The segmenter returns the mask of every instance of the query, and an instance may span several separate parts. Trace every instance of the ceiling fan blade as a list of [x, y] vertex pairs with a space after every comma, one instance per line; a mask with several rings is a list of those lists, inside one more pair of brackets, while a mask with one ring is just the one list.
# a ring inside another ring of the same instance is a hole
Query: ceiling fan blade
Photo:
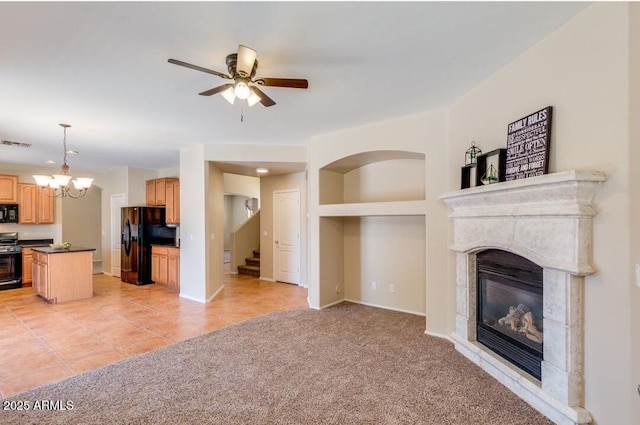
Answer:
[[248, 47], [243, 45], [239, 45], [238, 50], [236, 70], [243, 77], [249, 77], [252, 73], [257, 53], [256, 51]]
[[231, 77], [225, 74], [220, 73], [216, 71], [205, 68], [178, 60], [174, 59], [168, 59], [168, 62], [177, 65], [189, 68], [203, 72], [215, 75], [225, 79], [231, 79]]
[[233, 84], [225, 84], [199, 93], [199, 95], [206, 96], [210, 96], [223, 91], [231, 87], [233, 87]]
[[275, 78], [261, 78], [255, 81], [258, 84], [266, 86], [273, 86], [291, 88], [308, 89], [308, 80], [304, 79], [297, 79]]
[[276, 104], [276, 102], [274, 101], [258, 88], [254, 86], [250, 86], [251, 91], [255, 94], [260, 98], [260, 103], [264, 105], [266, 107], [272, 106]]

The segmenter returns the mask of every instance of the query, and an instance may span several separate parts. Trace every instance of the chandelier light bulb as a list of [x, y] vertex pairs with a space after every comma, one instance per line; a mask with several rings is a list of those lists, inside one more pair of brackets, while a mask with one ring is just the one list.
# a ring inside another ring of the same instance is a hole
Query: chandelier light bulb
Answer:
[[[38, 186], [44, 188], [49, 187], [56, 193], [48, 196], [78, 198], [84, 196], [92, 184], [94, 178], [79, 178], [73, 179], [69, 171], [69, 167], [67, 163], [67, 154], [77, 154], [77, 151], [67, 149], [66, 142], [66, 132], [67, 128], [72, 127], [68, 124], [59, 124], [64, 129], [63, 148], [64, 149], [63, 164], [61, 168], [60, 174], [55, 174], [51, 176], [41, 175], [32, 175]], [[71, 192], [71, 181], [77, 193]], [[53, 160], [49, 162], [55, 163]]]
[[235, 95], [240, 99], [247, 99], [251, 93], [251, 92], [248, 85], [245, 82], [241, 81], [235, 85], [234, 90]]

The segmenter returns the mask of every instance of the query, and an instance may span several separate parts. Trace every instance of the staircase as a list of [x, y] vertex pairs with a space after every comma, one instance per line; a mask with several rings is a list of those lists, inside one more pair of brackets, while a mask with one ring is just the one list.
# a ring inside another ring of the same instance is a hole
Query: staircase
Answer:
[[245, 265], [239, 265], [237, 268], [239, 274], [244, 274], [253, 276], [260, 277], [260, 250], [252, 250], [253, 257], [245, 258]]

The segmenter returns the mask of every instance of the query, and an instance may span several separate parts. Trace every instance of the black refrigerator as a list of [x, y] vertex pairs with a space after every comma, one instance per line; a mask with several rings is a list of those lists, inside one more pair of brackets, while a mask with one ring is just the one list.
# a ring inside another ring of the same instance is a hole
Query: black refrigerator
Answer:
[[122, 207], [121, 214], [122, 231], [121, 236], [121, 281], [139, 285], [153, 283], [151, 279], [151, 244], [168, 245], [175, 245], [175, 228], [166, 226], [165, 215], [165, 207], [134, 206], [130, 207]]

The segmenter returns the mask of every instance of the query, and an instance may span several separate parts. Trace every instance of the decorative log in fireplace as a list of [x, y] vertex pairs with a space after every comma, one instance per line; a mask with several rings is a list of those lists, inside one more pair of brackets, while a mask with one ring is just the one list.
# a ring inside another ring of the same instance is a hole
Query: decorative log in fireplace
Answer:
[[543, 269], [525, 258], [502, 250], [492, 249], [477, 253], [477, 340], [498, 354], [537, 379], [541, 380], [541, 364], [543, 357]]

